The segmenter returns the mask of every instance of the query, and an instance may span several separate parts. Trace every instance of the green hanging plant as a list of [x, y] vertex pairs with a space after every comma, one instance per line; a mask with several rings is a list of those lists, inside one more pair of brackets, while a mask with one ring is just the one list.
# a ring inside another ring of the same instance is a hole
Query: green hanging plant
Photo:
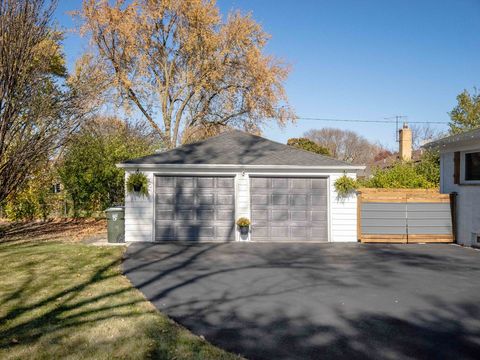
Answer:
[[144, 196], [148, 196], [148, 179], [145, 174], [142, 173], [137, 171], [129, 176], [127, 180], [127, 191], [130, 193], [135, 193]]
[[337, 193], [339, 198], [345, 198], [349, 196], [358, 189], [358, 183], [356, 179], [350, 177], [345, 174], [344, 175], [336, 180], [334, 184], [335, 189]]

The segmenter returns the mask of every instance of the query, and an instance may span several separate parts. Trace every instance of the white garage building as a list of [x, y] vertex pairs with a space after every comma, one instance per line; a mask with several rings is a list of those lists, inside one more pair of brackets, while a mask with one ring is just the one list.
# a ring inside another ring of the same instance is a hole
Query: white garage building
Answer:
[[[125, 200], [125, 241], [242, 241], [357, 242], [357, 203], [355, 195], [345, 198], [338, 198], [334, 186], [335, 179], [345, 174], [354, 178], [364, 166], [356, 166], [328, 157], [297, 149], [240, 131], [234, 130], [206, 140], [163, 152], [127, 161], [117, 165], [126, 170], [126, 178], [133, 172], [143, 172], [149, 180], [149, 195], [144, 197], [127, 192]], [[247, 217], [252, 221], [251, 231], [247, 237], [240, 235], [234, 221], [241, 217]]]

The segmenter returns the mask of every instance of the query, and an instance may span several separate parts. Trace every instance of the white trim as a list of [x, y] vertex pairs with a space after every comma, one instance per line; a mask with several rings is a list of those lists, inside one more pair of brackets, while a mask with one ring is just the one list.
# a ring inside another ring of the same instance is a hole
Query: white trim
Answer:
[[331, 208], [332, 210], [331, 203], [331, 176], [328, 176], [327, 179], [327, 227], [328, 225], [327, 234], [327, 242], [332, 242], [332, 223]]
[[152, 204], [153, 208], [152, 215], [153, 213], [152, 219], [153, 217], [152, 230], [152, 242], [155, 242], [156, 240], [156, 202], [157, 176], [154, 175], [156, 174], [152, 174], [153, 180], [153, 192], [152, 190], [153, 195], [153, 199]]
[[289, 170], [364, 170], [367, 166], [349, 165], [332, 165], [310, 166], [288, 165], [252, 165], [230, 164], [128, 164], [120, 163], [115, 165], [119, 168], [128, 169], [161, 169], [165, 168], [172, 169], [235, 169], [239, 170], [256, 169]]
[[480, 153], [480, 149], [478, 150], [462, 151], [460, 154], [460, 185], [476, 185], [480, 184], [480, 180], [467, 180], [465, 179], [466, 175], [466, 166], [465, 162], [466, 154], [476, 153]]

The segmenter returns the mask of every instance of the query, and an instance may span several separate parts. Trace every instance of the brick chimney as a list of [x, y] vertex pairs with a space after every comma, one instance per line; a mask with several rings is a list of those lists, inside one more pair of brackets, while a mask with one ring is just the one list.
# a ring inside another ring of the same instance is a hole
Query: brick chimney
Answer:
[[403, 128], [399, 130], [399, 156], [400, 160], [406, 161], [410, 161], [412, 158], [412, 130], [409, 128], [407, 123], [403, 123]]

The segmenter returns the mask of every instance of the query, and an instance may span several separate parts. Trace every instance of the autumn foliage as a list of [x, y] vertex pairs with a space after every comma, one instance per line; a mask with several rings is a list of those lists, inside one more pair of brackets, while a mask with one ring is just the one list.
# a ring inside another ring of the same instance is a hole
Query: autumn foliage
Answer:
[[224, 126], [236, 127], [256, 132], [266, 120], [274, 119], [281, 125], [295, 117], [288, 103], [283, 84], [289, 72], [288, 67], [274, 57], [265, 55], [263, 51], [269, 37], [250, 15], [233, 12], [223, 20], [214, 1], [196, 0], [138, 0], [127, 3], [122, 0], [84, 0], [81, 15], [83, 22], [83, 33], [91, 37], [93, 48], [92, 53], [87, 55], [88, 64], [96, 64], [96, 71], [92, 72], [115, 90], [115, 95], [133, 110], [140, 113], [160, 135], [166, 147], [173, 148], [181, 142], [183, 132], [194, 128], [205, 129], [200, 125], [212, 124], [218, 129]]

